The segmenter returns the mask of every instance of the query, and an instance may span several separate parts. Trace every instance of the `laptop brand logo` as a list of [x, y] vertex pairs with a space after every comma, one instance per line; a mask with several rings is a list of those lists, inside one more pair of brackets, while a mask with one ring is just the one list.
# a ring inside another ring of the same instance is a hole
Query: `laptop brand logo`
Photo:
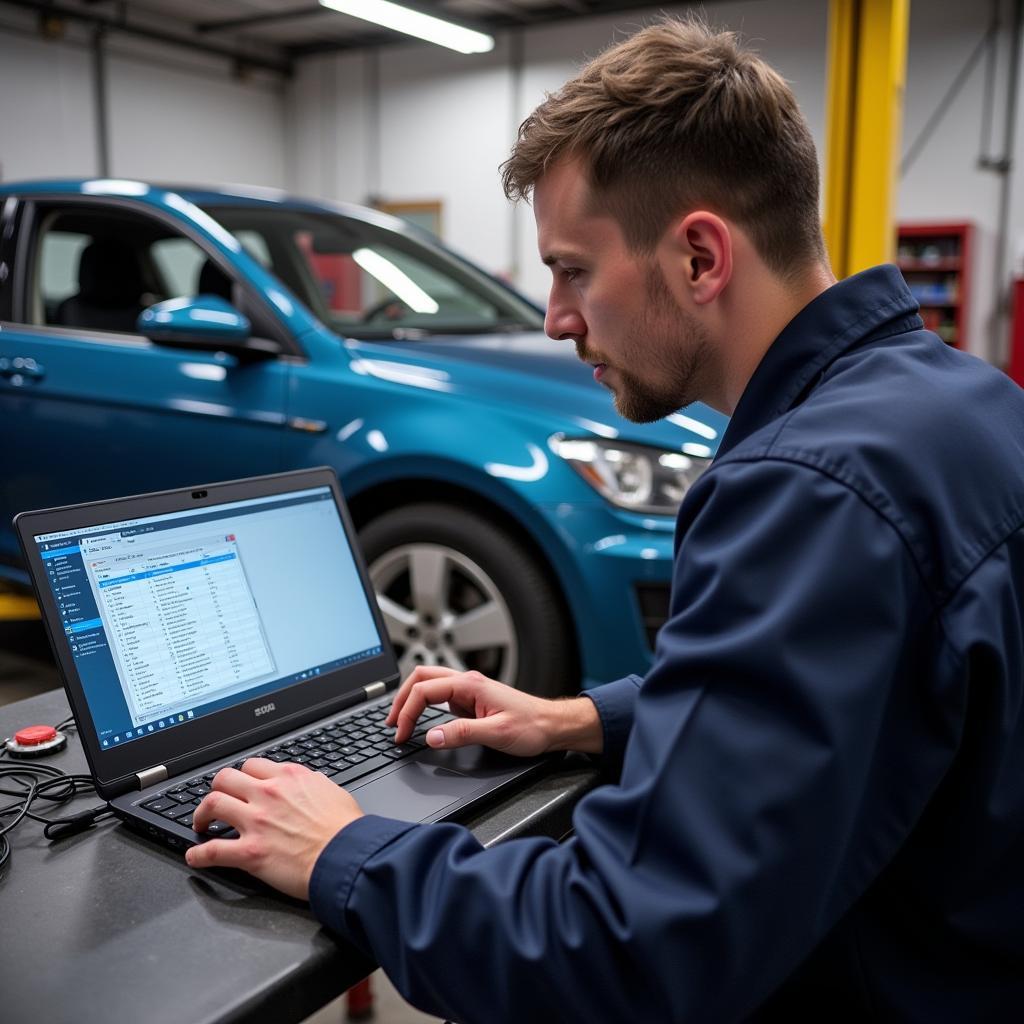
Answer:
[[255, 717], [259, 717], [270, 713], [276, 711], [276, 703], [269, 703], [255, 708], [254, 713]]

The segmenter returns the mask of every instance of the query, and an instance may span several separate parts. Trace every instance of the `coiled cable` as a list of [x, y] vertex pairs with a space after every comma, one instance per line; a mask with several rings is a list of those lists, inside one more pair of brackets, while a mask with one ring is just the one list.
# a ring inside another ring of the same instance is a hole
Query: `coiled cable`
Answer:
[[[52, 842], [83, 831], [105, 816], [112, 814], [109, 804], [105, 803], [65, 817], [55, 818], [45, 817], [32, 809], [40, 804], [60, 806], [83, 794], [96, 791], [94, 782], [90, 775], [68, 773], [53, 765], [23, 761], [16, 762], [6, 757], [6, 747], [0, 748], [0, 798], [14, 798], [12, 802], [0, 806], [0, 873], [4, 870], [11, 857], [11, 844], [7, 836], [27, 818], [42, 824], [44, 837]], [[73, 719], [69, 718], [55, 727], [59, 731], [74, 726]]]

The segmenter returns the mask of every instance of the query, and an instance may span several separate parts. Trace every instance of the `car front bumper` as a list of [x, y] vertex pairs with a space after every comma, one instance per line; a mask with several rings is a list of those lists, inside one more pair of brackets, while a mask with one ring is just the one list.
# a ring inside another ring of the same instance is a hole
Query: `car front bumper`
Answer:
[[544, 511], [562, 546], [555, 560], [578, 635], [583, 684], [587, 688], [634, 673], [644, 674], [652, 662], [656, 632], [667, 616], [672, 575], [674, 517], [641, 516], [620, 511], [603, 503], [553, 505]]

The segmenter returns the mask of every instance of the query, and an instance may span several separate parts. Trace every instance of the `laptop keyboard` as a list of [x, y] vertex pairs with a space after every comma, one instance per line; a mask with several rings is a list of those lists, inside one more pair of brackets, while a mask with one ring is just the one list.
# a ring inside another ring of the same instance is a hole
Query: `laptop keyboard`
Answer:
[[[381, 705], [270, 746], [232, 763], [233, 768], [240, 769], [245, 760], [252, 757], [262, 757], [277, 762], [296, 762], [322, 773], [339, 785], [345, 785], [414, 754], [425, 747], [424, 736], [428, 729], [451, 720], [454, 716], [435, 707], [426, 707], [411, 737], [404, 744], [396, 745], [393, 738], [395, 729], [384, 724], [390, 705]], [[212, 780], [223, 765], [215, 770], [165, 789], [140, 805], [186, 828], [191, 828], [193, 812], [211, 788]], [[236, 835], [235, 829], [223, 822], [213, 821], [203, 834], [210, 836]]]

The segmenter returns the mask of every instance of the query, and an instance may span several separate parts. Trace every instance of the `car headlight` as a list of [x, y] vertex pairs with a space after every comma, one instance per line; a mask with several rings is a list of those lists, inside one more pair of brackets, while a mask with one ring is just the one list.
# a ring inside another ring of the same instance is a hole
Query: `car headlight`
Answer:
[[673, 451], [603, 439], [574, 439], [556, 435], [548, 441], [552, 451], [565, 460], [599, 493], [618, 507], [645, 514], [674, 514], [688, 489], [709, 464], [710, 459]]

